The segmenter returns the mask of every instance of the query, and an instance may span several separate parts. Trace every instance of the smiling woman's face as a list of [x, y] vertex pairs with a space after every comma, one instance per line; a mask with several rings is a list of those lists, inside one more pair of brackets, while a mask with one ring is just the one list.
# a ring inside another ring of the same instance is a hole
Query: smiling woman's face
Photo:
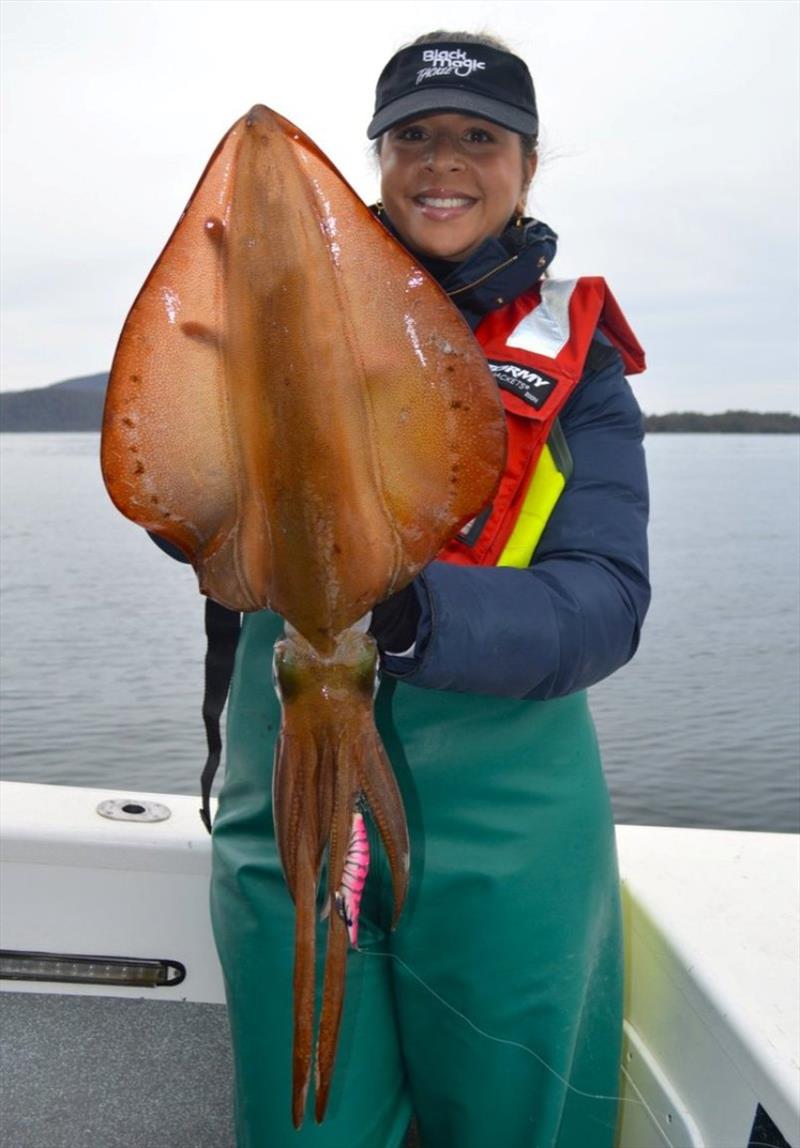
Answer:
[[388, 215], [404, 243], [421, 255], [457, 261], [467, 258], [490, 236], [499, 236], [515, 211], [524, 211], [525, 194], [536, 167], [536, 156], [523, 157], [519, 134], [474, 116], [447, 113], [423, 117], [391, 128], [380, 141], [381, 199]]

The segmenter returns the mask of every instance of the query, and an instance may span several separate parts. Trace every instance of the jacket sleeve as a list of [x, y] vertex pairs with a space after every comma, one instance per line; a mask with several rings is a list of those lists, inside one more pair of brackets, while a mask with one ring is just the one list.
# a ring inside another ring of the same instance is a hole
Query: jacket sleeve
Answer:
[[587, 371], [561, 415], [561, 424], [573, 458], [573, 472], [551, 516], [529, 568], [466, 567], [435, 561], [414, 582], [422, 608], [415, 658], [383, 657], [385, 671], [412, 684], [429, 688], [537, 699], [555, 698], [588, 687], [609, 675], [634, 656], [650, 597], [646, 535], [648, 503], [641, 413], [624, 375], [621, 357], [615, 352], [600, 370]]

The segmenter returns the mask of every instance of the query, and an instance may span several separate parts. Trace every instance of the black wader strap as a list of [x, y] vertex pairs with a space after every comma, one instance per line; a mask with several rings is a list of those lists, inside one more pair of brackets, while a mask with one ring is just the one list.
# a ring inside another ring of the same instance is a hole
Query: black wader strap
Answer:
[[205, 688], [202, 712], [206, 731], [208, 755], [201, 777], [202, 806], [200, 810], [200, 816], [207, 830], [211, 832], [210, 798], [213, 781], [220, 761], [222, 745], [220, 730], [220, 718], [228, 695], [240, 630], [240, 615], [207, 598], [205, 610], [205, 625], [207, 640], [205, 664]]

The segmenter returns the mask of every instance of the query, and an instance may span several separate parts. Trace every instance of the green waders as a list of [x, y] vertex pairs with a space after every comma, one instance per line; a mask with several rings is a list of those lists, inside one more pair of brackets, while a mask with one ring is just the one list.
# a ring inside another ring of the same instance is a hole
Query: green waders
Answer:
[[[385, 681], [376, 702], [378, 724], [403, 792], [411, 839], [411, 886], [398, 930], [390, 933], [391, 893], [386, 862], [371, 825], [372, 867], [363, 902], [358, 951], [350, 951], [343, 1024], [328, 1114], [322, 1126], [314, 1125], [312, 1104], [299, 1134], [290, 1118], [294, 916], [276, 852], [271, 811], [271, 762], [281, 714], [271, 684], [272, 646], [282, 622], [267, 612], [246, 617], [230, 699], [227, 772], [213, 835], [212, 919], [225, 977], [235, 1053], [237, 1148], [400, 1148], [412, 1114], [416, 1115], [424, 1148], [612, 1148], [617, 1103], [606, 1098], [617, 1095], [621, 1029], [621, 951], [617, 869], [610, 807], [585, 694], [542, 703], [432, 691]], [[319, 924], [319, 973], [328, 930]]]

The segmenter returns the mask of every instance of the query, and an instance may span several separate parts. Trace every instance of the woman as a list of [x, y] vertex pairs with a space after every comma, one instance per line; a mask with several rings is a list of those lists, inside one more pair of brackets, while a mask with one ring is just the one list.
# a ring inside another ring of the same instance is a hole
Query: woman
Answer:
[[[324, 1124], [293, 1131], [289, 1116], [293, 912], [274, 847], [268, 777], [263, 776], [279, 725], [278, 701], [262, 686], [282, 622], [267, 612], [246, 617], [229, 708], [228, 769], [214, 831], [213, 919], [228, 988], [236, 1067], [238, 1148], [309, 1144], [327, 1148], [394, 1148], [402, 1143], [413, 1113], [425, 1148], [610, 1148], [614, 1138], [621, 1025], [621, 963], [618, 885], [611, 814], [584, 689], [624, 664], [634, 653], [649, 598], [646, 549], [647, 499], [640, 414], [623, 374], [643, 367], [641, 351], [600, 280], [540, 283], [555, 253], [556, 235], [544, 224], [524, 218], [525, 198], [536, 168], [537, 117], [533, 86], [525, 64], [494, 39], [437, 32], [396, 53], [380, 77], [369, 136], [378, 140], [382, 197], [379, 218], [443, 285], [486, 349], [507, 409], [510, 440], [509, 467], [494, 502], [407, 589], [374, 610], [372, 624], [385, 670], [376, 705], [378, 725], [404, 795], [414, 860], [410, 894], [399, 929], [390, 933], [391, 889], [379, 846], [361, 909], [360, 953], [350, 953], [345, 1014], [331, 1101]], [[557, 422], [546, 405], [573, 387]]]

